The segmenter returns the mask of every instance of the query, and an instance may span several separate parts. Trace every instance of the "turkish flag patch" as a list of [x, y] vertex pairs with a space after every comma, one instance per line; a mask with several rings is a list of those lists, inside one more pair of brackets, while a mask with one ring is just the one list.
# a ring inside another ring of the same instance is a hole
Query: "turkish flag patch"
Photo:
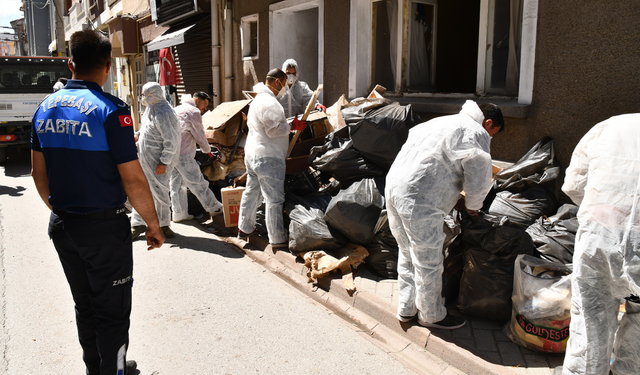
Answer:
[[123, 115], [118, 117], [122, 128], [123, 127], [133, 126], [133, 124], [132, 117], [129, 115]]

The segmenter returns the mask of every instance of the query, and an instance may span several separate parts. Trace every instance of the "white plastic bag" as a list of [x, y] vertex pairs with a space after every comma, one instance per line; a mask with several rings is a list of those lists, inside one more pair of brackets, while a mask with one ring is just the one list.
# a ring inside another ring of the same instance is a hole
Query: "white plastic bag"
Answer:
[[515, 266], [513, 293], [512, 298], [513, 306], [511, 319], [505, 328], [505, 335], [517, 344], [532, 350], [543, 352], [560, 353], [564, 352], [569, 335], [570, 312], [571, 306], [571, 279], [572, 265], [568, 264], [553, 263], [524, 254], [516, 257]]

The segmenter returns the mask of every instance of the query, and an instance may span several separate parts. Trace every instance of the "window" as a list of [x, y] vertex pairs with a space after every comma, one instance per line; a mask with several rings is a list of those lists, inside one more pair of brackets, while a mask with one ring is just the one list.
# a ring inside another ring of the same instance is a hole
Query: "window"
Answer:
[[241, 18], [241, 45], [243, 61], [244, 60], [258, 59], [258, 14], [248, 16]]
[[349, 97], [365, 96], [377, 83], [385, 86], [389, 92], [404, 96], [425, 97], [473, 97], [489, 95], [497, 95], [515, 98], [522, 104], [530, 104], [532, 95], [538, 0], [407, 0], [352, 0], [351, 5], [352, 22], [350, 26], [350, 67], [370, 66], [368, 75], [351, 68], [349, 78]]
[[435, 50], [437, 31], [437, 0], [421, 0], [417, 1], [412, 1], [410, 18], [408, 19], [409, 29], [409, 50], [407, 60], [407, 89], [410, 91], [433, 91], [435, 88], [435, 76], [436, 50]]

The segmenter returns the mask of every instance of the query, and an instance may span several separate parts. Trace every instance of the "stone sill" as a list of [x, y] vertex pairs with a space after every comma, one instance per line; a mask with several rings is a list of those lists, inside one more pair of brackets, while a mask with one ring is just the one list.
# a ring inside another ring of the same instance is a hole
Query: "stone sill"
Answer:
[[[411, 104], [414, 111], [419, 113], [454, 114], [459, 113], [467, 98], [435, 98], [413, 97], [397, 97], [389, 96], [389, 98], [398, 102], [403, 105]], [[519, 104], [516, 99], [494, 98], [488, 98], [478, 98], [470, 99], [475, 101], [479, 104], [488, 103], [493, 103], [499, 106], [505, 118], [515, 118], [524, 119], [530, 116], [531, 104]]]

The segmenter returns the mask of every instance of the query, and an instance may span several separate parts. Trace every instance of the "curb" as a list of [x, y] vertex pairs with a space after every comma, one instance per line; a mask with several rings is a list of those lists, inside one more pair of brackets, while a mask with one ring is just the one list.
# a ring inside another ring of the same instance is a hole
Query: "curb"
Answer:
[[274, 252], [266, 239], [255, 235], [246, 242], [235, 237], [236, 228], [225, 228], [223, 222], [214, 219], [212, 223], [204, 226], [211, 232], [223, 241], [233, 246], [280, 277], [318, 303], [353, 325], [357, 331], [369, 339], [373, 340], [389, 354], [400, 359], [416, 372], [423, 374], [443, 374], [450, 375], [459, 374], [482, 375], [513, 375], [517, 373], [508, 367], [491, 363], [456, 345], [432, 334], [426, 327], [398, 322], [395, 316], [395, 308], [387, 302], [365, 291], [357, 291], [351, 295], [345, 289], [340, 278], [332, 275], [319, 279], [317, 285], [309, 284], [304, 263], [298, 263], [295, 256], [288, 252], [278, 251]]

